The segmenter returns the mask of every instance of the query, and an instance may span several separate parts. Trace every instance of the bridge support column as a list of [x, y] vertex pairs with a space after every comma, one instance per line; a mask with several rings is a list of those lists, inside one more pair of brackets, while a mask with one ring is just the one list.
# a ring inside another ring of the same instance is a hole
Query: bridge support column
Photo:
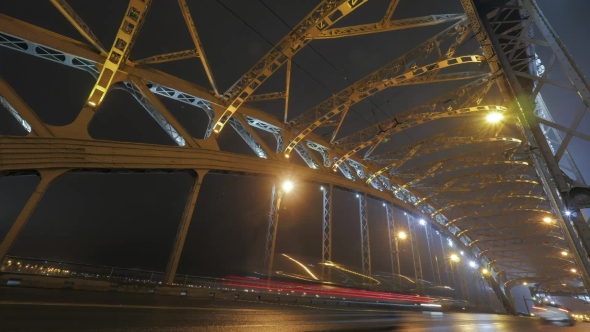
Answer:
[[418, 240], [415, 227], [416, 220], [412, 215], [407, 214], [408, 227], [410, 236], [410, 241], [412, 252], [414, 271], [416, 282], [417, 291], [420, 295], [424, 295], [424, 291], [423, 274]]
[[51, 183], [55, 181], [58, 177], [68, 171], [65, 169], [61, 170], [56, 170], [40, 171], [40, 181], [33, 192], [17, 218], [0, 244], [0, 261], [3, 261], [5, 257], [23, 229], [31, 216], [42, 197]]
[[267, 280], [270, 281], [272, 277], [274, 258], [279, 216], [280, 207], [280, 203], [282, 198], [283, 190], [279, 188], [277, 188], [275, 184], [273, 184], [272, 191], [270, 208], [268, 228], [267, 232], [265, 249], [263, 270], [267, 272]]
[[360, 193], [362, 194], [357, 194], [359, 202], [359, 211], [360, 225], [361, 243], [362, 265], [362, 273], [366, 276], [371, 276], [371, 265], [370, 244], [369, 229], [368, 222], [367, 199], [366, 193]]
[[436, 286], [440, 286], [440, 275], [438, 275], [438, 280], [437, 277], [437, 271], [434, 267], [434, 263], [432, 254], [433, 242], [433, 238], [432, 233], [433, 231], [427, 223], [424, 225], [424, 229], [427, 241], [427, 247], [428, 249], [431, 268], [434, 283]]
[[332, 240], [332, 195], [333, 187], [330, 183], [330, 185], [324, 186], [321, 187], [323, 194], [323, 209], [322, 232], [322, 281], [331, 281], [331, 267], [326, 265], [326, 262], [331, 262], [332, 258], [331, 246]]
[[197, 170], [197, 178], [188, 195], [183, 213], [176, 235], [174, 243], [170, 257], [168, 261], [164, 277], [165, 284], [172, 284], [174, 280], [181, 255], [191, 221], [198, 196], [204, 177], [209, 170]]
[[393, 208], [391, 204], [384, 203], [386, 210], [388, 231], [389, 239], [390, 255], [392, 276], [392, 281], [400, 291], [402, 290], [401, 275], [401, 269], [399, 257], [399, 249], [398, 236], [395, 231], [395, 224], [393, 213]]

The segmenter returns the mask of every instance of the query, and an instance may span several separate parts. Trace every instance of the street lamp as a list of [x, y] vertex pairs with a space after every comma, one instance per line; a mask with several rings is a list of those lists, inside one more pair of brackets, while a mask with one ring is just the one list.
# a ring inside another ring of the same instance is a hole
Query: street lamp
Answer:
[[566, 251], [562, 251], [561, 254], [563, 256], [568, 256], [568, 252]]
[[552, 218], [548, 217], [544, 217], [543, 220], [543, 222], [547, 223], [551, 223], [553, 221]]
[[459, 256], [455, 254], [453, 254], [450, 256], [450, 260], [454, 262], [459, 262], [460, 260]]
[[470, 260], [469, 265], [471, 268], [476, 268], [477, 266], [477, 264], [475, 262], [471, 261]]
[[283, 183], [282, 188], [284, 192], [290, 192], [293, 188], [294, 187], [293, 182], [287, 180]]
[[402, 231], [398, 233], [398, 238], [402, 240], [405, 240], [407, 238], [407, 234], [403, 231]]
[[420, 219], [419, 222], [420, 225], [425, 225], [426, 223], [426, 221], [424, 219]]
[[489, 274], [489, 270], [485, 268], [483, 269], [481, 270], [483, 271], [481, 271], [483, 275], [488, 275]]
[[572, 273], [577, 273], [577, 269], [573, 268], [570, 270]]
[[505, 116], [501, 113], [497, 112], [490, 112], [492, 113], [488, 113], [486, 117], [486, 121], [490, 123], [497, 123], [501, 121], [504, 117]]

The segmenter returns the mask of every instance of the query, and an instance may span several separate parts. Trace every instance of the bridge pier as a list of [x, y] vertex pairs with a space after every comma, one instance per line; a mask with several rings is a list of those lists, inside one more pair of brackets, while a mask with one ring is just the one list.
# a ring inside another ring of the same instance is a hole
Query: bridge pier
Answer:
[[391, 204], [384, 203], [386, 210], [388, 231], [389, 239], [390, 255], [392, 276], [392, 282], [396, 283], [396, 285], [400, 291], [402, 290], [401, 273], [401, 269], [399, 255], [399, 249], [398, 236], [395, 231], [395, 223], [393, 213], [393, 208]]
[[367, 201], [367, 197], [366, 193], [356, 194], [359, 201], [359, 214], [360, 224], [361, 244], [362, 266], [362, 271], [363, 275], [370, 277], [372, 275], [371, 268], [370, 243], [369, 231], [368, 220]]
[[332, 258], [331, 243], [332, 245], [332, 197], [333, 185], [329, 184], [331, 185], [323, 186], [321, 188], [323, 196], [323, 208], [322, 231], [322, 281], [331, 281], [331, 267], [326, 265], [326, 262], [331, 262]]
[[275, 249], [278, 225], [280, 207], [280, 203], [282, 198], [283, 190], [280, 188], [277, 189], [277, 185], [273, 184], [272, 189], [270, 209], [269, 216], [269, 220], [266, 239], [263, 268], [263, 272], [266, 271], [268, 281], [270, 281], [272, 277]]
[[174, 280], [180, 258], [189, 228], [200, 189], [205, 175], [207, 174], [208, 170], [196, 170], [197, 178], [187, 198], [185, 207], [183, 213], [176, 235], [170, 258], [169, 258], [164, 276], [164, 280], [165, 284], [172, 284]]
[[415, 226], [416, 221], [414, 217], [409, 214], [406, 214], [408, 223], [409, 235], [413, 261], [414, 270], [414, 274], [416, 281], [417, 292], [421, 295], [425, 295], [424, 289], [424, 285], [422, 280], [424, 280], [423, 276], [422, 265], [420, 254], [419, 247]]
[[61, 175], [68, 171], [67, 169], [62, 169], [58, 170], [45, 170], [40, 172], [40, 181], [33, 192], [17, 218], [0, 244], [0, 261], [3, 261], [22, 230], [25, 226], [40, 200], [45, 193], [50, 184], [54, 182]]

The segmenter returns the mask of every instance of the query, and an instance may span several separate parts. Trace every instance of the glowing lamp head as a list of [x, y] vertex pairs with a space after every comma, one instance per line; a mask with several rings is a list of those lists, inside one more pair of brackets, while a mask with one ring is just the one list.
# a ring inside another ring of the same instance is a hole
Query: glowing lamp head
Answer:
[[94, 107], [95, 105], [96, 107], [96, 103], [92, 101], [89, 101], [88, 103], [89, 105]]
[[420, 225], [425, 225], [426, 223], [426, 221], [424, 219], [420, 219], [419, 222]]
[[287, 159], [291, 156], [288, 154], [283, 155], [286, 157], [284, 158], [288, 158]]
[[577, 269], [573, 268], [570, 270], [572, 273], [577, 273]]
[[402, 231], [403, 232], [399, 232], [398, 235], [398, 237], [403, 240], [407, 238], [407, 234], [406, 233]]
[[551, 223], [552, 222], [552, 218], [548, 217], [544, 217], [543, 220], [543, 222], [547, 223]]
[[290, 192], [293, 188], [294, 187], [293, 182], [289, 181], [285, 181], [282, 186], [283, 191], [288, 192]]
[[501, 113], [497, 112], [491, 112], [493, 113], [488, 113], [486, 117], [486, 121], [490, 123], [497, 123], [501, 121], [504, 117], [505, 116]]
[[527, 282], [523, 282], [523, 285], [526, 286], [529, 284]]
[[471, 268], [476, 268], [477, 266], [477, 264], [475, 262], [471, 261], [470, 260], [469, 265]]
[[450, 260], [454, 262], [458, 262], [460, 259], [458, 255], [454, 254], [453, 253], [450, 257]]
[[562, 251], [561, 254], [563, 256], [568, 256], [568, 252], [566, 251]]
[[571, 214], [571, 212], [569, 211], [565, 211], [565, 215], [568, 216], [572, 215]]
[[489, 270], [485, 268], [483, 269], [482, 270], [482, 274], [487, 275], [489, 274]]

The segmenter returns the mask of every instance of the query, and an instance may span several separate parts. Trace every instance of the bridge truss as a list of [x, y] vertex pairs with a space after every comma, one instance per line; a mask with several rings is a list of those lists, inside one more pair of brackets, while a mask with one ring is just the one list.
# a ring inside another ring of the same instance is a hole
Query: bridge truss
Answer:
[[[60, 127], [44, 123], [4, 79], [0, 78], [0, 103], [26, 131], [26, 137], [0, 136], [0, 170], [2, 175], [39, 174], [40, 182], [0, 245], [0, 258], [5, 256], [50, 184], [69, 171], [128, 170], [192, 170], [198, 175], [187, 201], [166, 272], [166, 283], [173, 281], [203, 177], [209, 172], [225, 172], [295, 178], [320, 183], [323, 189], [322, 261], [331, 261], [332, 230], [332, 189], [338, 187], [358, 194], [363, 274], [371, 275], [367, 198], [378, 199], [387, 207], [387, 223], [390, 230], [392, 275], [399, 274], [399, 257], [394, 257], [393, 206], [409, 214], [411, 240], [420, 229], [415, 221], [422, 219], [428, 223], [427, 234], [429, 253], [435, 232], [457, 246], [490, 272], [485, 278], [507, 310], [515, 311], [507, 290], [522, 279], [537, 282], [551, 292], [562, 288], [590, 289], [589, 230], [580, 213], [567, 207], [561, 196], [574, 184], [586, 185], [567, 147], [574, 137], [587, 143], [590, 137], [577, 129], [590, 103], [590, 87], [534, 0], [459, 0], [466, 12], [391, 20], [400, 0], [392, 0], [381, 20], [373, 24], [346, 26], [347, 17], [363, 10], [369, 0], [323, 0], [226, 92], [220, 93], [193, 18], [186, 0], [177, 1], [195, 48], [135, 60], [129, 56], [151, 5], [151, 0], [131, 0], [110, 50], [104, 47], [80, 16], [63, 0], [50, 1], [87, 42], [80, 42], [0, 13], [0, 46], [87, 72], [96, 81], [74, 122]], [[292, 60], [311, 42], [438, 25], [447, 24], [446, 29], [310, 109], [288, 120]], [[92, 138], [87, 129], [107, 94], [116, 88], [130, 93], [178, 146], [169, 146], [98, 140]], [[354, 106], [391, 87], [465, 81], [460, 87], [349, 135], [339, 135]], [[577, 92], [579, 108], [570, 127], [555, 123], [540, 91], [545, 84]], [[199, 57], [210, 86], [203, 87], [153, 68], [153, 64], [182, 60]], [[164, 105], [163, 98], [182, 102], [194, 111], [204, 111], [210, 121], [203, 137], [194, 137]], [[451, 129], [393, 149], [384, 143], [404, 131], [442, 121]], [[253, 149], [254, 157], [220, 150], [217, 139], [229, 126]], [[273, 187], [266, 258], [271, 274], [281, 190]], [[286, 90], [270, 93], [254, 94], [282, 65], [286, 65]], [[285, 99], [284, 118], [280, 119], [255, 107], [255, 102]], [[461, 47], [473, 36], [482, 45], [483, 54], [461, 54]], [[547, 74], [558, 64], [570, 79], [567, 83], [552, 81]], [[481, 125], [490, 113], [502, 113], [505, 119], [499, 125]], [[542, 47], [549, 50], [552, 58], [542, 65], [535, 49]], [[306, 167], [293, 162], [293, 151], [304, 160]], [[263, 134], [276, 138], [276, 147], [263, 140]], [[331, 138], [319, 133], [326, 128], [333, 128]], [[421, 263], [414, 266], [420, 279], [423, 275]], [[432, 281], [442, 283], [440, 270]], [[471, 66], [477, 64], [480, 70], [462, 70]], [[501, 98], [489, 97], [497, 90]], [[329, 279], [330, 267], [322, 273]], [[463, 293], [470, 296], [462, 283]]]

